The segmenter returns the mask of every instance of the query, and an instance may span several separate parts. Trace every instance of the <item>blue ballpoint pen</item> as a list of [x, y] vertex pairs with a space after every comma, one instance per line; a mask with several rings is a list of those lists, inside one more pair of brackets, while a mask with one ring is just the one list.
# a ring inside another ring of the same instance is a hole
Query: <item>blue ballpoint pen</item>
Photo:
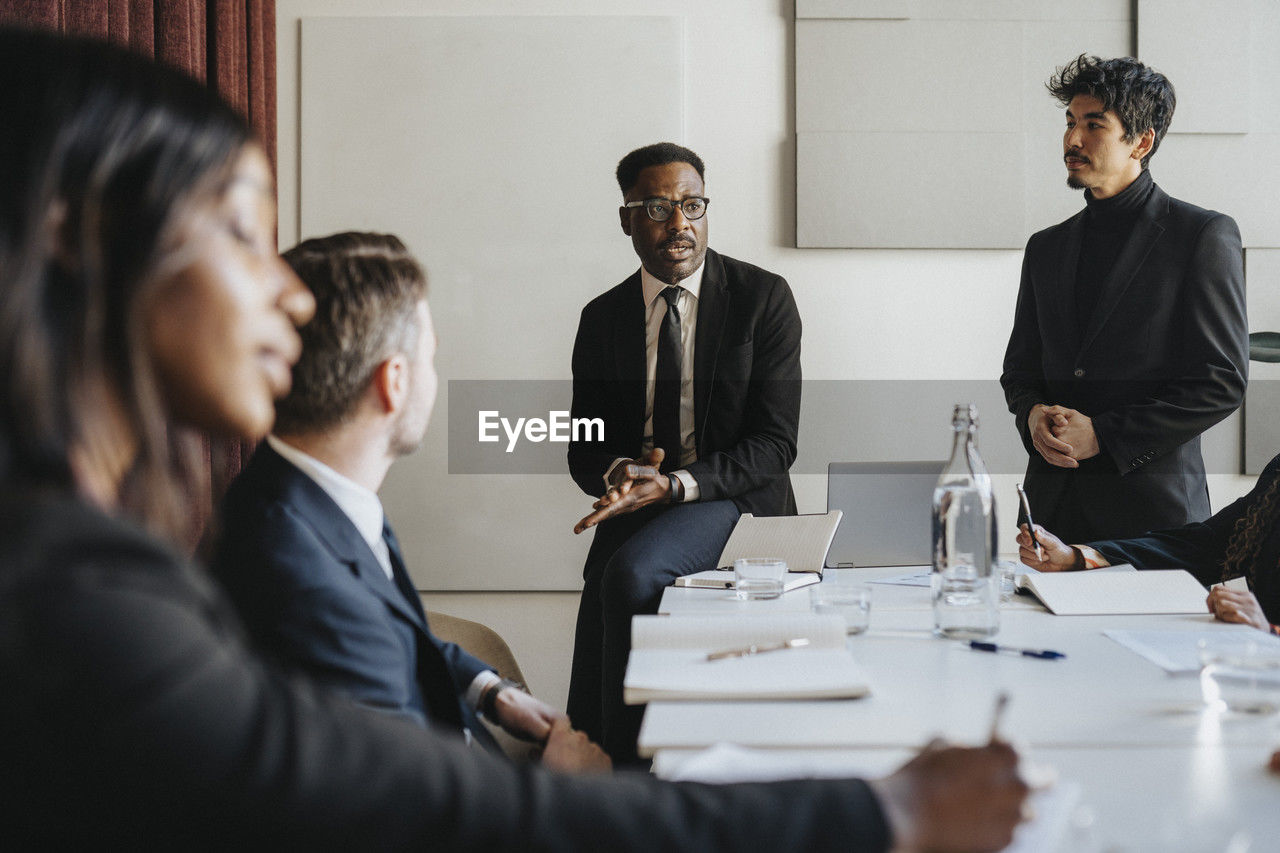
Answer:
[[973, 640], [968, 643], [969, 647], [974, 650], [996, 653], [1001, 651], [1039, 659], [1061, 659], [1066, 657], [1065, 653], [1051, 650], [1039, 650], [1007, 646], [1001, 646], [991, 642]]

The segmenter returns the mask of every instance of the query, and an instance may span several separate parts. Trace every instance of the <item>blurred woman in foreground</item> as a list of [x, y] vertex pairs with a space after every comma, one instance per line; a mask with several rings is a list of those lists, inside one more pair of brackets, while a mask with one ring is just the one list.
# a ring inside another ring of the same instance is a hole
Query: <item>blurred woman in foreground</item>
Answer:
[[[220, 593], [167, 543], [190, 540], [187, 496], [199, 481], [192, 442], [198, 431], [254, 441], [269, 431], [275, 398], [286, 392], [313, 300], [275, 253], [272, 177], [262, 151], [233, 112], [193, 81], [105, 45], [0, 29], [0, 791], [0, 846], [80, 849], [87, 847], [392, 849], [886, 849], [890, 843], [946, 849], [996, 849], [1008, 843], [1025, 793], [1011, 748], [931, 749], [876, 785], [854, 780], [717, 787], [664, 784], [642, 775], [574, 779], [514, 766], [439, 734], [366, 710], [262, 663], [244, 644], [238, 624]], [[547, 750], [575, 733], [554, 727]]]

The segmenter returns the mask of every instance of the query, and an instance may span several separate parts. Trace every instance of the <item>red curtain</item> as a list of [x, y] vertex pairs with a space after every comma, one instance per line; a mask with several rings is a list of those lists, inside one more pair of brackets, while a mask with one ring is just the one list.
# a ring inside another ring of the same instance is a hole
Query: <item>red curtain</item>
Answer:
[[108, 40], [177, 67], [206, 83], [243, 112], [266, 147], [274, 167], [276, 148], [275, 0], [0, 0], [0, 22], [15, 23]]
[[[105, 39], [180, 69], [206, 83], [245, 115], [266, 149], [274, 170], [276, 159], [276, 77], [274, 0], [0, 0], [0, 22], [36, 27], [64, 33]], [[212, 494], [191, 496], [193, 509], [208, 520], [213, 505], [232, 478], [238, 473], [253, 447], [236, 442], [205, 443]]]

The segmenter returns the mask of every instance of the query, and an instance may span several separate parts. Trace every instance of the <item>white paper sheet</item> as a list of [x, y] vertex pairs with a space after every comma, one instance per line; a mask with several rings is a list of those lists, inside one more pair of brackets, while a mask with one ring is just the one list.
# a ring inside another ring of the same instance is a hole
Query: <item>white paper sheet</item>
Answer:
[[1104, 631], [1104, 635], [1155, 664], [1172, 675], [1198, 674], [1202, 666], [1200, 642], [1204, 642], [1205, 653], [1237, 653], [1247, 651], [1248, 647], [1274, 649], [1280, 654], [1280, 639], [1244, 625], [1215, 627], [1213, 631], [1180, 630], [1142, 630], [1112, 629]]

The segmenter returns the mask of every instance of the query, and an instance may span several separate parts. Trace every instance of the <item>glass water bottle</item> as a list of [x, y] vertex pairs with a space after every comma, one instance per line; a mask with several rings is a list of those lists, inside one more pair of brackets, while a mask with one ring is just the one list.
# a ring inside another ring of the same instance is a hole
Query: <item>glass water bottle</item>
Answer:
[[993, 635], [998, 631], [999, 571], [995, 568], [996, 522], [995, 501], [989, 474], [977, 448], [978, 417], [975, 405], [956, 404], [953, 416], [953, 451], [934, 491], [932, 521], [933, 561], [932, 587], [935, 634], [951, 639], [979, 639]]

